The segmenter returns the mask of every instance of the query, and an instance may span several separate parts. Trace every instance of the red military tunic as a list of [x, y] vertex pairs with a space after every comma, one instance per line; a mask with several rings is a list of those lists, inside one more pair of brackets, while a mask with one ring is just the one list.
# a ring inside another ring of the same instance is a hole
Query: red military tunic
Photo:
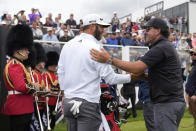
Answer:
[[[40, 92], [41, 91], [45, 90], [44, 76], [42, 73], [37, 70], [34, 70], [33, 72], [33, 76], [36, 84], [38, 82], [41, 86]], [[46, 98], [44, 97], [39, 97], [39, 101], [43, 102], [45, 103], [41, 106], [39, 106], [39, 109], [42, 110], [44, 109], [46, 101]]]
[[[52, 73], [48, 71], [46, 71], [45, 74], [45, 78], [47, 78], [48, 86], [49, 90], [53, 91], [57, 91], [60, 90], [59, 83], [58, 82], [58, 78], [56, 74], [54, 73]], [[49, 97], [49, 101], [48, 105], [55, 106], [57, 101], [57, 97]]]
[[30, 91], [31, 89], [32, 88], [27, 85], [30, 83], [31, 83], [31, 79], [30, 75], [27, 71], [27, 70], [21, 62], [13, 58], [11, 58], [6, 65], [4, 71], [4, 79], [6, 87], [8, 91], [8, 93], [12, 91], [16, 91], [21, 93], [19, 94], [8, 94], [7, 98], [3, 106], [2, 113], [9, 115], [18, 115], [32, 113], [34, 112], [33, 99], [33, 98], [32, 94], [28, 94]]

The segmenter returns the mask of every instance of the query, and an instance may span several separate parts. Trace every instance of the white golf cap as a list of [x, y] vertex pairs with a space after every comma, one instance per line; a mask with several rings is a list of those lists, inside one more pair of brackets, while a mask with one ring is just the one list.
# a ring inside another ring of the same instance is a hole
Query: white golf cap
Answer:
[[135, 33], [133, 33], [132, 36], [137, 36], [137, 34]]
[[83, 26], [86, 26], [92, 24], [96, 24], [100, 25], [104, 27], [106, 27], [110, 26], [110, 24], [103, 21], [103, 17], [102, 19], [99, 15], [95, 14], [89, 14], [85, 16], [83, 20]]
[[50, 31], [52, 31], [52, 27], [47, 27], [47, 32]]
[[115, 32], [117, 33], [120, 33], [120, 30], [118, 29], [117, 28]]

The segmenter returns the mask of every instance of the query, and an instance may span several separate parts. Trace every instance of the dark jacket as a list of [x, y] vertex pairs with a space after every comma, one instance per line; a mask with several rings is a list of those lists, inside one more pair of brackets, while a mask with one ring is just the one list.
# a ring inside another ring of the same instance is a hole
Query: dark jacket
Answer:
[[196, 61], [193, 61], [192, 66], [192, 67], [189, 77], [188, 75], [188, 80], [186, 84], [186, 89], [185, 90], [186, 92], [189, 96], [196, 95]]
[[190, 39], [186, 39], [186, 41], [190, 47], [190, 48], [194, 48], [192, 46], [192, 40]]
[[130, 36], [128, 39], [126, 36], [122, 38], [121, 41], [121, 45], [126, 46], [137, 46], [137, 45]]
[[167, 38], [161, 37], [157, 40], [157, 41], [150, 45], [150, 49], [141, 59], [148, 67], [148, 79], [150, 90], [151, 101], [154, 103], [184, 102], [184, 94], [183, 83], [181, 73], [181, 69], [179, 57], [176, 50], [171, 44], [168, 40]]
[[73, 38], [69, 36], [66, 37], [64, 36], [60, 38], [59, 41], [66, 42], [67, 42]]

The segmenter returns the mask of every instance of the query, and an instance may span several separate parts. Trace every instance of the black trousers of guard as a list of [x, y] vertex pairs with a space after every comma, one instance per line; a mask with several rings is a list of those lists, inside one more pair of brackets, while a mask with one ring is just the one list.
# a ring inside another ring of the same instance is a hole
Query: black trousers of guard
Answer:
[[28, 114], [20, 115], [10, 115], [10, 125], [11, 131], [29, 131], [30, 129], [31, 117], [32, 119], [32, 113]]
[[54, 117], [57, 117], [52, 114], [52, 113], [55, 109], [55, 106], [49, 106], [50, 118], [51, 120], [50, 125], [51, 129], [54, 129], [56, 120], [56, 118]]

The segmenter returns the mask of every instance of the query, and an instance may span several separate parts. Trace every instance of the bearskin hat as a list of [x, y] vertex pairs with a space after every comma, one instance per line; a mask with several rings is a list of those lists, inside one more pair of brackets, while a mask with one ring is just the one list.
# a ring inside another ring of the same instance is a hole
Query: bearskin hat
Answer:
[[25, 25], [18, 25], [20, 24], [17, 25], [12, 27], [9, 31], [8, 36], [7, 34], [6, 47], [6, 51], [7, 55], [12, 57], [14, 52], [14, 51], [26, 48], [30, 50], [31, 50], [31, 49], [33, 45], [33, 36], [32, 31], [29, 26]]
[[46, 67], [53, 65], [58, 65], [59, 55], [57, 52], [54, 51], [50, 51], [46, 54], [47, 58]]
[[34, 45], [36, 52], [36, 65], [40, 63], [41, 62], [46, 62], [47, 59], [46, 54], [44, 49], [40, 43], [34, 43]]

